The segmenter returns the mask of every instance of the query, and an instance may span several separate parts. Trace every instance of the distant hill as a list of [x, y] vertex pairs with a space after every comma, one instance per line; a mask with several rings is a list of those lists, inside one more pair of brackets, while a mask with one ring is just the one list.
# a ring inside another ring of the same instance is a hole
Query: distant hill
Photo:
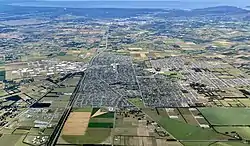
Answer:
[[195, 9], [191, 11], [192, 13], [203, 14], [233, 14], [231, 13], [235, 14], [244, 13], [248, 13], [249, 11], [244, 9], [232, 6], [219, 6], [217, 7], [212, 7], [200, 9]]
[[187, 10], [166, 10], [165, 13], [160, 13], [156, 15], [159, 17], [175, 17], [184, 16], [188, 17], [204, 15], [229, 15], [242, 14], [246, 14], [250, 13], [250, 11], [236, 7], [230, 6], [219, 6], [215, 7], [211, 7], [199, 9]]

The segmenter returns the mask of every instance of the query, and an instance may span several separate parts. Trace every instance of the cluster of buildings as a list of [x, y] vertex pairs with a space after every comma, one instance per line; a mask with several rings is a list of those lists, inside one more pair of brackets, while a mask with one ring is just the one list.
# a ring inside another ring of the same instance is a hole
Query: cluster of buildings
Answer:
[[87, 64], [80, 62], [72, 62], [62, 61], [55, 59], [52, 59], [48, 60], [44, 60], [32, 62], [28, 62], [28, 67], [19, 69], [18, 70], [14, 70], [10, 73], [20, 75], [20, 77], [28, 77], [45, 76], [52, 76], [56, 74], [66, 74], [71, 73], [84, 71], [87, 66]]

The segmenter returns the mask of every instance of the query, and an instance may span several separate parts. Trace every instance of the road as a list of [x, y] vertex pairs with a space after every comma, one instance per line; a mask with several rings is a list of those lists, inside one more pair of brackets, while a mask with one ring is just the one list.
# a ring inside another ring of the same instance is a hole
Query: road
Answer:
[[[47, 145], [51, 146], [56, 144], [58, 137], [59, 139], [60, 134], [65, 122], [66, 122], [67, 118], [69, 115], [74, 103], [77, 98], [76, 99], [76, 94], [82, 86], [85, 78], [85, 74], [83, 72], [82, 77], [78, 83], [72, 95], [71, 96], [70, 100], [63, 114], [51, 136]], [[99, 52], [90, 60], [89, 65], [87, 68], [87, 69], [93, 65], [93, 62], [96, 57], [97, 57], [108, 48], [108, 38], [109, 26], [107, 29], [107, 32], [105, 33], [106, 45], [104, 49], [103, 49]]]

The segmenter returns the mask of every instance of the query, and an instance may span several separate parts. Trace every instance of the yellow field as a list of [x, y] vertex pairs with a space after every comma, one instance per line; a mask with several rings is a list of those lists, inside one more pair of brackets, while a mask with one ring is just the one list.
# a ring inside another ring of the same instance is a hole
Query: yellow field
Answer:
[[88, 127], [89, 120], [91, 115], [91, 112], [71, 112], [63, 128], [63, 135], [84, 135], [86, 130]]

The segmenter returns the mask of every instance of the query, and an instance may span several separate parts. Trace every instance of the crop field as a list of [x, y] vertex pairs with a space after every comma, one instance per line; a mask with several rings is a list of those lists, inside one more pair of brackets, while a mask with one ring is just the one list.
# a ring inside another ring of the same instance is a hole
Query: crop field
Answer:
[[139, 123], [138, 118], [135, 117], [131, 114], [117, 113], [116, 118], [114, 133], [116, 135], [137, 135], [137, 128], [139, 127]]
[[166, 141], [163, 139], [156, 139], [157, 146], [167, 146], [165, 145], [170, 146], [183, 146], [180, 142], [174, 141]]
[[225, 126], [221, 127], [217, 126], [214, 126], [215, 130], [219, 132], [224, 134], [233, 136], [234, 135], [237, 133], [242, 139], [246, 140], [250, 140], [250, 128], [248, 127], [235, 127]]
[[243, 143], [239, 141], [230, 141], [226, 142], [211, 142], [213, 143], [209, 142], [183, 142], [184, 146], [248, 146], [248, 144]]
[[109, 138], [111, 133], [111, 129], [107, 128], [88, 128], [85, 133], [86, 134], [78, 135], [62, 135], [63, 140], [71, 144], [97, 144], [101, 143], [105, 141]]
[[[213, 106], [218, 107], [222, 107], [223, 105], [221, 101], [222, 100], [219, 100], [215, 99], [214, 101], [213, 99], [213, 104], [212, 102]], [[229, 106], [228, 104], [227, 106]]]
[[157, 114], [160, 113], [158, 114], [164, 117], [168, 117], [169, 116], [166, 109], [164, 108], [157, 108]]
[[244, 107], [244, 104], [239, 101], [240, 100], [234, 99], [224, 99], [224, 101], [226, 101], [228, 105], [230, 105], [232, 107]]
[[0, 90], [0, 96], [8, 95], [8, 93], [4, 90]]
[[169, 118], [177, 120], [185, 123], [185, 119], [183, 117], [176, 108], [167, 108], [166, 110], [169, 117]]
[[74, 91], [75, 87], [68, 87], [66, 88], [56, 88], [52, 91], [55, 92], [59, 92], [68, 93], [72, 93]]
[[[250, 118], [249, 113], [250, 115], [250, 109], [246, 108], [233, 108], [216, 107], [212, 108], [199, 108], [200, 111], [203, 115], [209, 122], [210, 124], [215, 125], [250, 125]], [[235, 118], [235, 115], [237, 115], [237, 118]]]
[[167, 117], [163, 117], [159, 115], [155, 114], [154, 110], [150, 109], [143, 109], [143, 111], [153, 119], [161, 126], [176, 138], [180, 140], [221, 140], [230, 138], [226, 136], [218, 133], [214, 131], [211, 129], [203, 129], [199, 127], [192, 125], [176, 120]]
[[63, 135], [83, 135], [85, 132], [88, 126], [89, 119], [91, 115], [91, 113], [89, 112], [71, 112], [63, 128]]
[[80, 79], [80, 77], [75, 77], [73, 78], [67, 79], [64, 84], [65, 84], [69, 86], [76, 86], [78, 82]]
[[246, 107], [250, 107], [250, 100], [248, 99], [238, 99], [238, 101], [239, 101], [245, 105]]
[[15, 146], [18, 141], [21, 137], [23, 135], [10, 135], [6, 134], [0, 137], [0, 144], [4, 146]]
[[20, 135], [25, 134], [29, 133], [29, 130], [23, 129], [14, 129], [16, 130], [12, 133], [15, 134], [20, 134], [18, 135], [22, 134]]
[[38, 135], [40, 130], [39, 128], [31, 128], [29, 132], [30, 135]]
[[224, 100], [219, 100], [219, 101], [223, 106], [224, 107], [231, 107], [231, 105], [229, 104], [227, 104], [229, 103]]
[[188, 108], [178, 108], [178, 109], [184, 118], [187, 123], [191, 125], [197, 125], [198, 127], [199, 123], [193, 115], [189, 110]]
[[195, 117], [197, 121], [200, 125], [205, 125], [209, 126], [209, 124], [204, 117], [200, 116], [201, 117]]
[[[116, 123], [115, 127], [118, 128], [132, 128], [136, 129], [136, 128], [138, 125], [138, 119], [131, 117], [125, 117], [122, 115], [118, 115], [117, 113], [116, 119]], [[129, 129], [128, 131], [130, 131]]]
[[[128, 145], [140, 145], [140, 146], [146, 143], [149, 145], [156, 145], [158, 140], [159, 144], [160, 142], [164, 143], [165, 140], [165, 142], [169, 139], [173, 140], [174, 138], [169, 133], [165, 131], [160, 127], [155, 124], [154, 120], [153, 120], [142, 112], [140, 111], [135, 112], [131, 112], [124, 110], [116, 114], [116, 119], [115, 126], [113, 131], [114, 139], [114, 144], [127, 146]], [[160, 110], [161, 113], [165, 110]], [[166, 110], [165, 113], [166, 115]]]
[[93, 122], [93, 121], [89, 123], [88, 126], [90, 128], [113, 128], [113, 123], [102, 122], [98, 121], [99, 122]]
[[85, 107], [83, 108], [74, 108], [73, 107], [72, 112], [91, 112], [92, 111], [92, 107]]
[[70, 95], [59, 95], [61, 96], [54, 94], [50, 93], [48, 94], [39, 101], [43, 102], [47, 103], [45, 102], [50, 103], [51, 103], [50, 108], [55, 108], [60, 107], [58, 108], [62, 107], [61, 108], [65, 107], [68, 103], [70, 98]]
[[97, 108], [86, 107], [84, 108], [73, 108], [64, 126], [63, 130], [59, 139], [58, 144], [63, 144], [67, 143], [72, 144], [99, 144], [104, 142], [105, 143], [111, 143], [110, 134], [111, 136], [111, 129], [113, 128], [114, 116], [114, 112], [109, 112], [105, 109]]
[[156, 146], [154, 145], [161, 146], [183, 146], [180, 142], [172, 141], [167, 141], [164, 139], [156, 139], [153, 137], [134, 136], [118, 135], [120, 136], [115, 136], [114, 139], [115, 139], [114, 141], [114, 145], [125, 146], [144, 146], [146, 144], [149, 146]]
[[130, 127], [124, 128], [120, 128], [116, 127], [114, 130], [114, 134], [117, 135], [129, 135], [127, 136], [132, 135], [137, 135], [137, 128], [132, 128], [134, 127], [128, 128]]
[[113, 112], [107, 112], [103, 111], [99, 108], [93, 108], [92, 113], [91, 111], [91, 116], [88, 126], [90, 128], [113, 128], [114, 116], [115, 113]]
[[113, 123], [114, 119], [112, 118], [91, 118], [89, 122], [90, 123], [102, 123], [100, 122], [107, 123]]
[[116, 136], [115, 139], [114, 143], [115, 145], [128, 146], [143, 146], [145, 144], [149, 145], [153, 145], [154, 137], [148, 137], [132, 136]]

